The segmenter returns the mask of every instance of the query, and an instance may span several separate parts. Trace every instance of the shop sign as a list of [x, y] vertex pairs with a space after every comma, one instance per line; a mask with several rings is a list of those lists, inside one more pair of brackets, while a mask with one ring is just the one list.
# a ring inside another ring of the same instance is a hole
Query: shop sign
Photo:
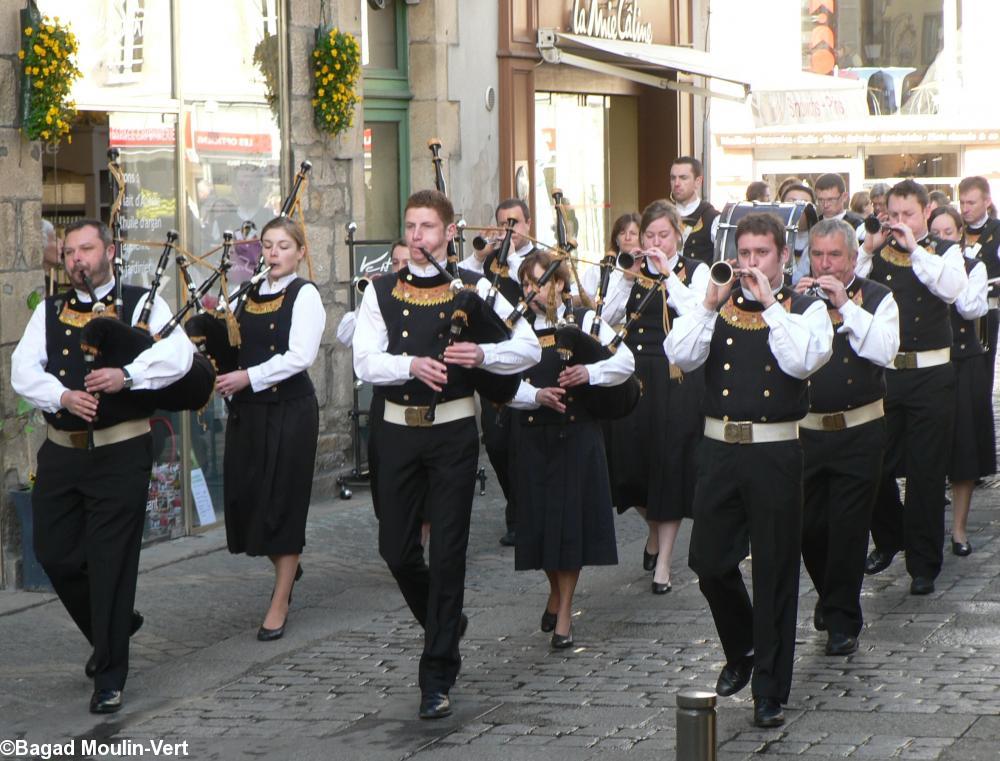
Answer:
[[653, 40], [653, 24], [642, 21], [642, 11], [638, 0], [574, 0], [571, 27], [574, 34], [612, 40], [618, 40], [650, 44]]
[[838, 133], [782, 134], [730, 134], [718, 136], [719, 144], [727, 148], [746, 148], [776, 146], [845, 146], [870, 145], [939, 144], [1000, 143], [1000, 131], [946, 130], [936, 130], [930, 129], [922, 131], [906, 131], [872, 132], [855, 131]]
[[173, 146], [175, 142], [175, 134], [173, 125], [168, 126], [132, 127], [121, 127], [111, 126], [109, 132], [109, 144], [113, 147], [148, 147]]
[[194, 131], [195, 148], [200, 151], [213, 152], [222, 152], [246, 154], [270, 154], [272, 150], [272, 144], [271, 135], [266, 133], [241, 133], [210, 131]]
[[804, 90], [760, 91], [753, 94], [752, 103], [755, 125], [759, 127], [777, 125], [804, 124], [826, 122], [841, 122], [846, 119], [865, 118], [868, 114], [864, 90], [859, 88], [855, 90], [835, 91], [808, 91]]

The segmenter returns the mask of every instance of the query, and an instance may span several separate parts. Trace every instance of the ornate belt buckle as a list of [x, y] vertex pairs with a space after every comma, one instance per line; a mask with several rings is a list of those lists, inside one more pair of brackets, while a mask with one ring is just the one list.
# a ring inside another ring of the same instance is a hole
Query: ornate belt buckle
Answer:
[[724, 423], [723, 436], [725, 443], [740, 443], [738, 444], [752, 443], [753, 439], [752, 430], [752, 423], [747, 421], [741, 421], [737, 422], [728, 422]]
[[895, 369], [918, 369], [917, 356], [916, 352], [900, 352], [894, 357], [893, 365]]
[[823, 415], [822, 420], [822, 426], [824, 430], [831, 431], [837, 431], [847, 429], [845, 414], [841, 412], [831, 414]]
[[70, 443], [73, 448], [82, 449], [87, 449], [87, 431], [79, 431], [77, 432], [70, 432], [69, 435]]
[[432, 421], [426, 420], [424, 416], [428, 408], [419, 406], [417, 407], [407, 407], [404, 411], [404, 419], [407, 426], [412, 427], [431, 427]]

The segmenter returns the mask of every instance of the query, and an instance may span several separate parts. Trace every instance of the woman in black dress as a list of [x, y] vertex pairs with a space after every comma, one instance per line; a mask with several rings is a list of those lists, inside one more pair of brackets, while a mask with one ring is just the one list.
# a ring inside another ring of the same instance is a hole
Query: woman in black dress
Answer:
[[[951, 353], [956, 379], [955, 420], [949, 478], [952, 494], [952, 552], [962, 558], [972, 552], [967, 533], [967, 521], [976, 480], [996, 472], [995, 440], [990, 389], [986, 363], [988, 355], [978, 335], [977, 324], [988, 311], [987, 295], [988, 289], [985, 263], [978, 259], [969, 257], [971, 250], [967, 249], [965, 261], [969, 284], [950, 309], [954, 342]], [[929, 220], [929, 229], [932, 235], [944, 241], [958, 242], [964, 247], [962, 217], [952, 206], [943, 206], [932, 211]]]
[[[627, 316], [637, 308], [655, 281], [664, 275], [667, 295], [666, 314], [661, 296], [653, 297], [624, 340], [635, 356], [637, 374], [643, 385], [643, 393], [636, 408], [626, 417], [612, 423], [611, 470], [613, 499], [619, 513], [636, 506], [656, 535], [656, 541], [648, 540], [643, 565], [652, 565], [654, 573], [651, 589], [655, 595], [670, 592], [672, 552], [682, 517], [691, 517], [695, 474], [694, 456], [702, 434], [701, 399], [704, 379], [700, 371], [684, 374], [672, 366], [664, 353], [662, 344], [675, 318], [703, 301], [708, 281], [708, 266], [678, 253], [682, 245], [681, 219], [674, 205], [662, 199], [652, 203], [642, 212], [640, 230], [641, 251], [632, 270], [633, 286], [624, 308]], [[607, 319], [613, 324], [624, 319], [615, 314]], [[659, 552], [653, 557], [647, 549], [655, 545]]]
[[[572, 317], [582, 334], [588, 334], [596, 314], [587, 308], [571, 309], [562, 300], [569, 294], [570, 273], [564, 264], [541, 289], [536, 283], [552, 261], [548, 253], [534, 252], [524, 259], [518, 273], [526, 295], [533, 291], [539, 295], [530, 303], [535, 315], [533, 326], [543, 350], [540, 363], [526, 372], [511, 404], [518, 432], [515, 569], [545, 571], [551, 590], [541, 622], [541, 631], [552, 632], [551, 647], [562, 650], [573, 644], [571, 617], [573, 597], [582, 566], [617, 564], [617, 554], [612, 506], [601, 426], [589, 411], [583, 386], [618, 386], [630, 377], [635, 366], [631, 353], [624, 345], [608, 359], [587, 365], [567, 365], [558, 351], [556, 331], [558, 322]], [[604, 323], [600, 324], [600, 342], [605, 345], [615, 337], [613, 331]]]
[[268, 610], [256, 637], [262, 641], [276, 640], [283, 635], [294, 582], [303, 574], [298, 560], [305, 543], [305, 526], [310, 499], [318, 435], [318, 404], [308, 372], [317, 355], [325, 324], [325, 314], [316, 285], [297, 276], [296, 270], [305, 254], [305, 235], [300, 225], [283, 216], [266, 223], [261, 234], [263, 254], [270, 271], [257, 290], [252, 291], [239, 320], [241, 340], [238, 370], [217, 376], [217, 392], [231, 399], [231, 410], [227, 424], [224, 463], [224, 508], [229, 552], [269, 557], [275, 568], [275, 583]]

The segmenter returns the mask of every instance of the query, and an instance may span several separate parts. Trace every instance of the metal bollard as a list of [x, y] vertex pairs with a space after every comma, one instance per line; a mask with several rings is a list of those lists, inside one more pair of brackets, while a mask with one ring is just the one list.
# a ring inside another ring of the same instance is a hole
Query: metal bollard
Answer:
[[676, 761], [717, 761], [716, 714], [716, 696], [714, 692], [692, 689], [680, 691], [677, 695], [676, 726], [676, 734], [677, 740]]

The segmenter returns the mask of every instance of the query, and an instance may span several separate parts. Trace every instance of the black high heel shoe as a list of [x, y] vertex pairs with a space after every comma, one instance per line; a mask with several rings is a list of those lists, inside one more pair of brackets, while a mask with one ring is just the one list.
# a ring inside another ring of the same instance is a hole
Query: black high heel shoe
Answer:
[[557, 614], [549, 612], [547, 607], [541, 618], [540, 626], [540, 630], [546, 633], [554, 631], [557, 620]]
[[960, 557], [964, 557], [970, 555], [972, 551], [971, 545], [968, 541], [962, 542], [955, 541], [953, 536], [951, 540], [953, 554]]
[[646, 571], [650, 571], [654, 570], [658, 557], [658, 552], [654, 554], [650, 554], [644, 547], [643, 552], [643, 569]]
[[569, 635], [563, 635], [553, 632], [551, 639], [551, 647], [557, 650], [566, 649], [572, 647], [574, 643], [573, 636], [572, 625], [568, 634]]

